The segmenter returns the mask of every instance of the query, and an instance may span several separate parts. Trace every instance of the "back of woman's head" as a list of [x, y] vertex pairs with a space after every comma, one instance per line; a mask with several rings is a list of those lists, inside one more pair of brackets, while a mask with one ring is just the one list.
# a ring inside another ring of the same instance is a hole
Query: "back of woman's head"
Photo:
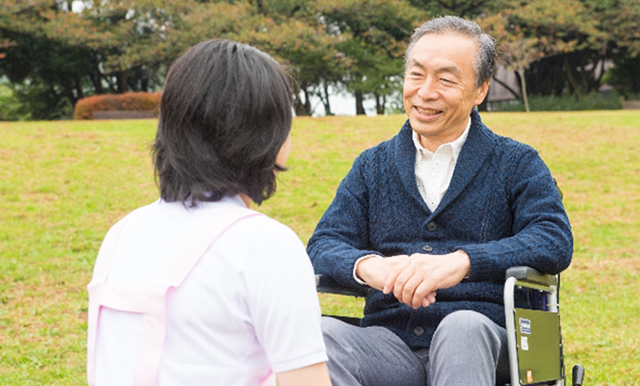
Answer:
[[290, 130], [292, 117], [291, 94], [288, 78], [277, 63], [266, 54], [250, 46], [225, 40], [209, 40], [193, 46], [174, 61], [168, 73], [161, 100], [159, 123], [153, 150], [156, 175], [159, 183], [161, 197], [168, 202], [180, 201], [186, 205], [195, 205], [199, 201], [217, 201], [224, 197], [243, 193], [259, 204], [273, 194], [276, 188], [276, 157]]

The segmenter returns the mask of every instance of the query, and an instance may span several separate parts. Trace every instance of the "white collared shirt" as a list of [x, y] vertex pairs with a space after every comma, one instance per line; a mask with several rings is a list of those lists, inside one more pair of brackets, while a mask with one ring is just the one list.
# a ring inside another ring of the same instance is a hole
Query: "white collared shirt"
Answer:
[[420, 142], [418, 134], [414, 131], [412, 134], [414, 144], [416, 148], [415, 171], [418, 189], [423, 199], [431, 211], [435, 211], [448, 188], [454, 171], [459, 154], [467, 138], [471, 123], [470, 118], [468, 124], [462, 135], [455, 140], [451, 142], [440, 145], [436, 151], [432, 152], [423, 147]]

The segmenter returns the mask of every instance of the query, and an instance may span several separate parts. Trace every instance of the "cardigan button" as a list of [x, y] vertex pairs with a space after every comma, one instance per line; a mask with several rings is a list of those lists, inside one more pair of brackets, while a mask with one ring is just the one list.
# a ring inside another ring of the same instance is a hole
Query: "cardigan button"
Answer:
[[422, 249], [426, 251], [426, 252], [430, 252], [433, 251], [433, 247], [429, 245], [425, 245]]
[[427, 229], [430, 231], [435, 231], [437, 227], [437, 225], [435, 221], [432, 221], [427, 224]]
[[414, 328], [413, 333], [418, 337], [422, 336], [425, 332], [425, 329], [421, 326], [417, 326], [419, 327]]

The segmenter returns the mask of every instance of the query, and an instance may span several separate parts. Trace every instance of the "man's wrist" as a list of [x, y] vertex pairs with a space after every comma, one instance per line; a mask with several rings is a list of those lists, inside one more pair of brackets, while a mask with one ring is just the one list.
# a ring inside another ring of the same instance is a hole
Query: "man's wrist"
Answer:
[[457, 253], [461, 256], [462, 265], [463, 267], [463, 280], [469, 279], [470, 275], [470, 271], [471, 267], [470, 263], [470, 259], [468, 255], [464, 250], [460, 249], [459, 249], [454, 252]]
[[354, 265], [353, 274], [353, 276], [356, 282], [363, 285], [368, 285], [358, 274], [358, 267], [361, 262], [369, 258], [381, 258], [381, 256], [374, 254], [369, 254], [371, 255], [366, 255], [357, 259]]

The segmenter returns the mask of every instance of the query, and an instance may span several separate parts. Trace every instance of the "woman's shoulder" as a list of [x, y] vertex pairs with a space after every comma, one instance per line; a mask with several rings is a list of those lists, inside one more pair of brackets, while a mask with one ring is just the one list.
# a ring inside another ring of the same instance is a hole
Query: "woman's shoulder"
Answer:
[[256, 215], [244, 218], [236, 223], [229, 229], [229, 233], [244, 239], [247, 245], [257, 244], [263, 249], [270, 249], [278, 246], [283, 247], [287, 245], [293, 244], [302, 246], [302, 242], [291, 228], [275, 219], [263, 214]]

